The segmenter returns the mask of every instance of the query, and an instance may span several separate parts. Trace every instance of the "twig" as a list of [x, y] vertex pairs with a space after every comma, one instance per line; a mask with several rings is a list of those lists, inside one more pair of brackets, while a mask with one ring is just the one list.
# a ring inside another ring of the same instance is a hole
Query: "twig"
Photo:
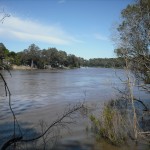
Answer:
[[34, 138], [25, 140], [21, 139], [23, 140], [20, 140], [20, 142], [28, 142], [37, 140], [44, 136], [51, 128], [62, 122], [63, 119], [70, 116], [72, 114], [82, 108], [83, 108], [83, 105], [79, 106], [76, 106], [72, 109], [67, 112], [61, 117], [59, 118], [50, 125], [42, 134]]
[[16, 143], [22, 139], [22, 137], [19, 137], [11, 139], [4, 144], [1, 149], [1, 150], [5, 150], [11, 145], [15, 143]]
[[71, 109], [70, 109], [66, 112], [59, 118], [55, 121], [44, 131], [42, 131], [42, 134], [34, 138], [28, 139], [23, 139], [23, 138], [22, 136], [15, 138], [17, 137], [15, 137], [8, 141], [3, 145], [2, 150], [4, 150], [13, 144], [19, 142], [31, 142], [39, 139], [45, 136], [46, 134], [47, 133], [48, 133], [51, 128], [56, 126], [61, 125], [61, 126], [65, 123], [72, 123], [70, 122], [63, 122], [63, 119], [70, 117], [70, 115], [79, 110], [82, 108], [84, 108], [83, 104], [81, 105], [77, 105], [75, 106]]
[[5, 19], [5, 18], [10, 17], [10, 14], [6, 14], [4, 10], [4, 8], [2, 12], [1, 11], [0, 13], [4, 14], [3, 15], [3, 16], [0, 20], [1, 23], [3, 23]]
[[146, 131], [148, 132], [137, 132], [140, 134], [150, 134], [150, 131]]
[[14, 147], [17, 140], [18, 141], [20, 138], [21, 137], [16, 137], [16, 123], [17, 123], [19, 130], [21, 134], [21, 136], [22, 138], [22, 134], [21, 129], [16, 117], [14, 112], [11, 106], [11, 93], [7, 84], [7, 83], [4, 78], [2, 74], [0, 72], [0, 77], [1, 77], [4, 83], [4, 85], [6, 97], [9, 96], [9, 107], [13, 116], [14, 124], [14, 133], [13, 138], [8, 141], [3, 145], [2, 149], [5, 150], [6, 148], [7, 147], [13, 143], [14, 143]]

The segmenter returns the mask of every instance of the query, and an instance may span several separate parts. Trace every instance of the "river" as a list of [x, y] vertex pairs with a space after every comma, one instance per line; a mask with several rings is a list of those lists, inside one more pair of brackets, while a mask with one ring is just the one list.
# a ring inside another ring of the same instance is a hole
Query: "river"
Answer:
[[[124, 70], [120, 69], [100, 68], [78, 68], [80, 69], [62, 70], [48, 70], [18, 71], [11, 71], [11, 75], [6, 71], [1, 71], [6, 81], [11, 92], [12, 107], [21, 126], [22, 132], [26, 132], [31, 129], [36, 127], [40, 120], [43, 120], [49, 123], [53, 121], [60, 115], [63, 113], [65, 108], [70, 107], [74, 105], [79, 102], [84, 102], [92, 108], [97, 109], [97, 107], [101, 108], [105, 102], [111, 99], [115, 99], [118, 95], [117, 91], [114, 87], [121, 89], [123, 89], [124, 86], [122, 82], [118, 77], [118, 76], [125, 80]], [[13, 122], [12, 115], [9, 108], [8, 101], [8, 97], [5, 96], [5, 89], [2, 80], [0, 80], [0, 140], [0, 144], [4, 143], [12, 134], [13, 128]], [[78, 119], [77, 126], [73, 125], [73, 130], [71, 135], [66, 134], [62, 135], [65, 137], [64, 139], [75, 141], [87, 139], [88, 140], [91, 135], [87, 135], [83, 130], [87, 127], [89, 122], [81, 116], [82, 119]], [[142, 94], [135, 89], [135, 95], [138, 97], [142, 96], [145, 100], [149, 99], [148, 95], [142, 92]], [[109, 147], [108, 144], [104, 144], [103, 147]]]

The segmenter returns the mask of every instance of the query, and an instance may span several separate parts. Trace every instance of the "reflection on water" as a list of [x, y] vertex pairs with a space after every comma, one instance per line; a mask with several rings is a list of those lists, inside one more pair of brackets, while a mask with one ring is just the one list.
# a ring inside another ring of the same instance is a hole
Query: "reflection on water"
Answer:
[[[93, 103], [99, 102], [102, 104], [106, 101], [114, 98], [116, 94], [116, 90], [113, 89], [114, 85], [116, 87], [123, 88], [123, 85], [120, 80], [116, 76], [116, 72], [123, 80], [124, 78], [124, 71], [120, 69], [117, 69], [115, 74], [115, 69], [97, 68], [80, 68], [82, 69], [64, 70], [45, 70], [23, 71], [11, 71], [12, 77], [10, 76], [8, 72], [3, 71], [2, 73], [7, 81], [9, 88], [12, 94], [12, 106], [20, 122], [24, 122], [36, 123], [40, 117], [45, 118], [50, 120], [54, 120], [55, 115], [61, 110], [61, 106], [68, 103], [74, 103], [85, 100]], [[4, 134], [3, 129], [4, 125], [9, 121], [10, 121], [11, 115], [8, 105], [8, 98], [5, 97], [5, 90], [2, 82], [0, 79], [0, 124], [3, 126], [0, 130], [0, 136]], [[148, 99], [148, 95], [141, 95], [147, 99]], [[52, 115], [52, 118], [47, 117], [48, 115]], [[141, 96], [137, 93], [136, 94], [137, 96]]]

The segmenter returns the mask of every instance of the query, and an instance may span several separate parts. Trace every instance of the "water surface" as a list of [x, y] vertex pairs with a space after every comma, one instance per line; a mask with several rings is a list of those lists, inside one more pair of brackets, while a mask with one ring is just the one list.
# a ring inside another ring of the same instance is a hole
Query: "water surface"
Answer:
[[[114, 88], [115, 87], [122, 89], [124, 86], [121, 80], [117, 76], [121, 77], [124, 81], [125, 78], [124, 73], [125, 72], [121, 69], [94, 68], [79, 68], [81, 69], [65, 70], [44, 70], [22, 71], [11, 71], [12, 77], [5, 71], [1, 71], [8, 85], [12, 95], [11, 98], [12, 103], [12, 107], [18, 119], [21, 124], [23, 131], [26, 131], [26, 128], [30, 130], [31, 128], [36, 126], [39, 122], [39, 120], [44, 120], [48, 122], [54, 121], [58, 114], [61, 114], [68, 105], [69, 104], [74, 104], [85, 101], [90, 104], [94, 106], [101, 107], [103, 103], [111, 99], [114, 99], [118, 93]], [[8, 101], [8, 97], [5, 96], [5, 91], [2, 80], [0, 80], [0, 141], [3, 141], [12, 135], [13, 127], [12, 116], [9, 109]], [[83, 139], [85, 134], [81, 135], [81, 130], [85, 129], [85, 126], [87, 126], [87, 120], [85, 124], [84, 119], [78, 123], [82, 126], [74, 126], [74, 134], [67, 138], [78, 139]], [[135, 89], [135, 95], [138, 97], [143, 96], [145, 100], [148, 99], [148, 95], [142, 93], [142, 95]], [[35, 130], [31, 132], [36, 132]]]

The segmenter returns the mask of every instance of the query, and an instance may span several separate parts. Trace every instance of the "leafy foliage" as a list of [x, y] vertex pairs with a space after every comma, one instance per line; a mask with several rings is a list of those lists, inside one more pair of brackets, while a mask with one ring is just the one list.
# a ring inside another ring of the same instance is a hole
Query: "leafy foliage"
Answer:
[[[118, 105], [110, 105], [110, 103], [109, 103], [104, 106], [103, 111], [99, 117], [97, 117], [93, 115], [90, 116], [90, 119], [92, 123], [92, 127], [98, 141], [99, 140], [102, 138], [106, 139], [109, 142], [115, 145], [120, 145], [126, 142], [128, 135], [129, 123], [126, 115], [121, 112], [121, 109], [116, 107]], [[111, 103], [113, 102], [112, 100]]]
[[40, 48], [34, 44], [32, 44], [26, 49], [20, 52], [16, 53], [11, 51], [10, 53], [9, 50], [6, 49], [3, 43], [1, 43], [0, 48], [0, 59], [2, 63], [2, 59], [6, 63], [18, 65], [23, 65], [32, 67], [36, 68], [43, 69], [50, 67], [54, 68], [73, 67], [80, 67], [80, 58], [74, 55], [69, 55], [64, 51], [60, 51], [55, 48], [51, 48], [40, 50]]
[[129, 5], [123, 10], [121, 14], [123, 19], [119, 26], [118, 25], [118, 30], [120, 38], [120, 43], [115, 51], [119, 57], [125, 58], [126, 59], [127, 57], [129, 62], [130, 60], [130, 67], [133, 72], [138, 80], [141, 81], [141, 80], [145, 82], [146, 84], [150, 82], [150, 33], [150, 1], [148, 0], [137, 0], [136, 3]]
[[90, 59], [88, 62], [88, 66], [93, 67], [99, 67], [110, 68], [114, 67], [115, 68], [123, 68], [125, 65], [125, 63], [123, 59], [121, 58], [93, 58], [95, 59]]
[[0, 52], [1, 63], [3, 59], [4, 62], [11, 65], [20, 65], [29, 66], [35, 68], [42, 69], [51, 68], [65, 68], [63, 67], [77, 68], [81, 66], [86, 67], [102, 67], [109, 68], [111, 67], [122, 68], [125, 64], [124, 60], [121, 58], [95, 58], [87, 60], [83, 59], [85, 58], [78, 57], [72, 54], [68, 54], [64, 51], [60, 50], [58, 50], [55, 48], [50, 48], [41, 50], [37, 45], [33, 44], [32, 44], [26, 49], [20, 52], [16, 53], [7, 49], [6, 48], [2, 42], [0, 45]]

